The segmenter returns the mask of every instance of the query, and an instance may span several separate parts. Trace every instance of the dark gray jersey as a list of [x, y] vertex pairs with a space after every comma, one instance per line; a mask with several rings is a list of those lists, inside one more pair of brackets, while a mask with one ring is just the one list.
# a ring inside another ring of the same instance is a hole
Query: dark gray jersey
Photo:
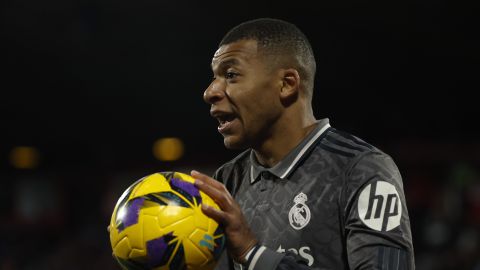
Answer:
[[[414, 269], [413, 250], [409, 218], [400, 174], [393, 160], [383, 152], [356, 137], [329, 127], [327, 119], [314, 131], [275, 168], [263, 168], [257, 162], [249, 149], [217, 170], [214, 177], [224, 183], [242, 208], [245, 215], [262, 246], [255, 250], [255, 254], [250, 254], [249, 265], [242, 268], [267, 270], [272, 269]], [[234, 264], [223, 261], [219, 264], [218, 269], [232, 268]]]

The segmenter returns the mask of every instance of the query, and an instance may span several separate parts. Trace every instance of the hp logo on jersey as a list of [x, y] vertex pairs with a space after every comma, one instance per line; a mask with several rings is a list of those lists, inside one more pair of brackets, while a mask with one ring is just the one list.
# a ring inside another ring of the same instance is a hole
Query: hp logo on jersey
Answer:
[[399, 195], [394, 185], [384, 181], [378, 181], [370, 184], [365, 187], [360, 194], [358, 202], [358, 214], [363, 223], [370, 228], [379, 231], [389, 231], [399, 226], [402, 214], [402, 207]]

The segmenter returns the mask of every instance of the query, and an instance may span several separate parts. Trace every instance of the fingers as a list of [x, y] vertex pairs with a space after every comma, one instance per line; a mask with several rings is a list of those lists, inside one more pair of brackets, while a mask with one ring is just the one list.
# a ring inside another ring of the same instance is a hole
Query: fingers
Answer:
[[218, 210], [205, 204], [202, 204], [202, 211], [208, 216], [212, 218], [221, 224], [225, 224], [226, 222], [227, 213], [223, 211], [226, 208], [228, 208], [228, 202], [229, 200], [225, 194], [222, 189], [218, 184], [222, 185], [217, 181], [202, 173], [193, 170], [190, 175], [195, 178], [195, 185], [201, 190], [213, 199], [219, 206], [223, 210]]
[[221, 183], [210, 177], [197, 171], [193, 170], [191, 172], [191, 176], [197, 180], [200, 180], [208, 184], [209, 185], [213, 186], [218, 189], [224, 189], [226, 190], [222, 183]]
[[244, 260], [245, 254], [254, 244], [258, 242], [255, 236], [251, 230], [247, 222], [239, 204], [235, 201], [230, 193], [222, 183], [208, 176], [197, 171], [191, 171], [191, 175], [195, 180], [195, 185], [203, 192], [208, 195], [217, 203], [220, 208], [219, 209], [202, 204], [202, 210], [205, 214], [224, 226], [224, 230], [227, 237], [227, 247], [230, 254], [238, 261], [243, 262]]
[[221, 224], [226, 224], [227, 222], [227, 214], [224, 212], [220, 210], [218, 210], [214, 208], [204, 204], [202, 204], [202, 211], [208, 216], [212, 218], [216, 221]]
[[219, 206], [223, 211], [228, 211], [233, 208], [234, 201], [232, 197], [228, 191], [223, 184], [210, 177], [195, 171], [192, 171], [191, 175], [195, 178], [195, 185], [201, 190], [213, 199]]

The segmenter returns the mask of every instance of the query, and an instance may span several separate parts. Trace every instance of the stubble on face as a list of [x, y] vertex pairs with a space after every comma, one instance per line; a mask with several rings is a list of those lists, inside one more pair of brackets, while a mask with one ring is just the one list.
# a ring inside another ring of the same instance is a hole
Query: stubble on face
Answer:
[[237, 117], [233, 123], [232, 128], [223, 133], [225, 147], [229, 149], [244, 149], [250, 147], [256, 147], [262, 143], [268, 137], [271, 132], [269, 130], [274, 123], [278, 113], [278, 107], [275, 107], [276, 97], [274, 94], [276, 85], [272, 84], [273, 68], [264, 61], [268, 61], [267, 57], [258, 52], [257, 43], [253, 40], [242, 40], [234, 43], [221, 46], [216, 52], [212, 60], [212, 69], [214, 70], [215, 76], [222, 75], [222, 70], [232, 65], [234, 70], [237, 63], [240, 74], [239, 80], [231, 85], [227, 85], [225, 91], [225, 97], [226, 101], [222, 101], [217, 104], [212, 104], [212, 108], [219, 108], [234, 111]]

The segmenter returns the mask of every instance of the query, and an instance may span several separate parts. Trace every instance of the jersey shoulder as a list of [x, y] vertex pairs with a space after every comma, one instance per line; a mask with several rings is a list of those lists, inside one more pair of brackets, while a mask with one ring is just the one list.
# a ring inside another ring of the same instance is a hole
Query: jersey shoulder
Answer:
[[322, 154], [326, 155], [329, 160], [336, 163], [337, 167], [343, 168], [344, 185], [352, 192], [357, 189], [360, 188], [372, 180], [384, 180], [402, 188], [401, 177], [397, 167], [392, 157], [373, 145], [363, 140], [358, 137], [346, 132], [332, 128], [330, 128], [318, 145], [322, 150]]
[[333, 155], [338, 155], [336, 156], [342, 157], [348, 161], [352, 159], [358, 158], [359, 156], [373, 152], [378, 153], [383, 153], [381, 150], [363, 140], [358, 137], [346, 132], [333, 128], [329, 128], [326, 133], [322, 140], [320, 140], [319, 147]]

